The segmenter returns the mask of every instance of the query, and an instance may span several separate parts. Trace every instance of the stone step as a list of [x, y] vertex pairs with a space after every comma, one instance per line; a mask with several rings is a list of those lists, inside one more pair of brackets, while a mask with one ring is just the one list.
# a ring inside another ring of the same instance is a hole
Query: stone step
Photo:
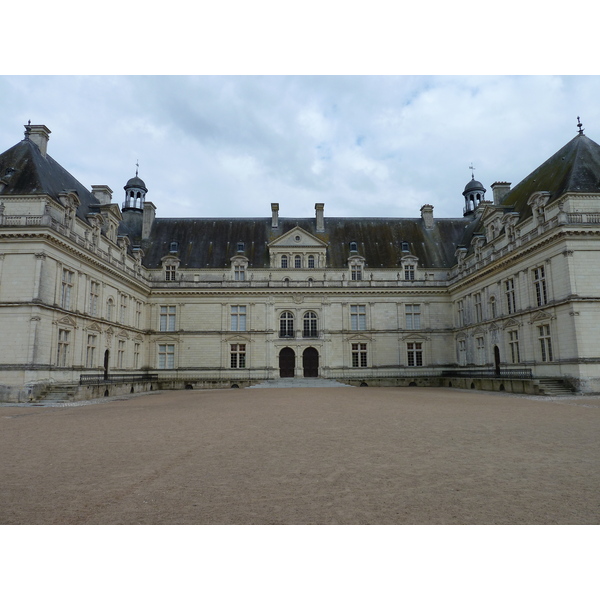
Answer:
[[339, 387], [353, 387], [346, 384], [341, 383], [336, 380], [331, 379], [313, 378], [280, 378], [278, 379], [268, 380], [256, 385], [249, 386], [249, 388], [255, 389], [290, 388], [316, 388]]
[[551, 379], [543, 379], [539, 381], [539, 386], [540, 392], [544, 395], [552, 396], [565, 395], [572, 395], [573, 391], [570, 387], [561, 380]]

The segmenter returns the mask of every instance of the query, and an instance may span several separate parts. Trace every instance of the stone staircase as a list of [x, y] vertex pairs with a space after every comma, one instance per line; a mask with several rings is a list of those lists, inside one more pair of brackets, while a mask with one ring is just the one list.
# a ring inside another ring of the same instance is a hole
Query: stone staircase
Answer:
[[78, 391], [79, 386], [76, 384], [56, 384], [48, 386], [44, 394], [34, 400], [35, 402], [54, 403], [66, 403], [73, 402]]
[[539, 389], [541, 395], [552, 396], [573, 395], [573, 390], [563, 380], [557, 379], [544, 378], [539, 380]]
[[258, 389], [293, 388], [316, 388], [339, 387], [353, 387], [332, 379], [312, 378], [284, 378], [268, 380], [256, 385], [249, 386], [249, 389]]

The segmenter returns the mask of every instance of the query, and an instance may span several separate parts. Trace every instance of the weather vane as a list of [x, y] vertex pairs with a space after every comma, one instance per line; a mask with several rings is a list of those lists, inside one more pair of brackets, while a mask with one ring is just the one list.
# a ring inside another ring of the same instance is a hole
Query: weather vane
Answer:
[[474, 179], [474, 174], [475, 166], [474, 168], [473, 163], [470, 164], [472, 165], [468, 166], [470, 167], [468, 168], [472, 170], [472, 179]]
[[579, 116], [577, 117], [578, 123], [577, 127], [579, 128], [579, 135], [583, 135], [583, 131], [584, 131], [583, 127], [580, 121], [580, 117]]
[[136, 178], [138, 175], [139, 163], [139, 159], [136, 159]]

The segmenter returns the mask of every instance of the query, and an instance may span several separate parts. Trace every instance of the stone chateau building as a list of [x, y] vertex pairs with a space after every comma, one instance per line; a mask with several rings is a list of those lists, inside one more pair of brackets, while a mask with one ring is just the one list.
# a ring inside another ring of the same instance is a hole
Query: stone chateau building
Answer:
[[432, 205], [424, 205], [416, 218], [339, 218], [325, 216], [324, 204], [315, 204], [315, 218], [289, 218], [272, 202], [270, 218], [160, 218], [138, 173], [126, 183], [122, 197], [115, 199], [108, 185], [93, 185], [88, 190], [47, 153], [50, 130], [44, 125], [26, 125], [24, 139], [0, 155], [0, 330], [5, 341], [0, 350], [0, 401], [36, 401], [57, 391], [78, 398], [163, 387], [229, 387], [290, 377], [335, 379], [357, 385], [446, 385], [543, 393], [553, 379], [579, 392], [600, 392], [600, 146], [583, 134], [583, 130], [515, 187], [505, 181], [491, 184], [491, 195], [474, 177], [465, 185], [463, 216], [451, 219], [435, 219]]

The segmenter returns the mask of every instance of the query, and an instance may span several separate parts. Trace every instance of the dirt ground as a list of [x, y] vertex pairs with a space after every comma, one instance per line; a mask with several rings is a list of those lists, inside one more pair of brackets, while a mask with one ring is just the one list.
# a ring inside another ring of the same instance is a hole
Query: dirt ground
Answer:
[[556, 399], [440, 388], [311, 388], [301, 389], [192, 390], [123, 397], [109, 401], [65, 407], [0, 406], [0, 524], [599, 524], [600, 516], [600, 397], [564, 397]]

